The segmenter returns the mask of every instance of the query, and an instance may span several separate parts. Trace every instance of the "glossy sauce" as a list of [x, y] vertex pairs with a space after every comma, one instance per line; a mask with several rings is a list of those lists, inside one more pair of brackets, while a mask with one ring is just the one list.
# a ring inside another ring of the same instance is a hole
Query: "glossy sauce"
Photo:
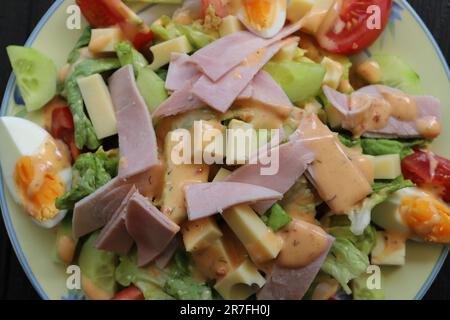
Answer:
[[302, 121], [298, 133], [315, 155], [315, 160], [308, 171], [320, 196], [330, 207], [336, 214], [343, 214], [373, 191], [364, 174], [350, 161], [341, 146], [335, 134], [314, 115], [306, 115]]
[[383, 95], [387, 102], [391, 105], [392, 109], [392, 116], [400, 120], [405, 121], [412, 121], [418, 118], [418, 109], [415, 100], [411, 98], [407, 95], [403, 93], [399, 92], [383, 92]]
[[55, 206], [55, 200], [64, 193], [66, 188], [65, 184], [57, 174], [65, 169], [70, 167], [70, 155], [68, 149], [62, 142], [56, 141], [53, 138], [49, 137], [42, 146], [42, 150], [36, 156], [23, 156], [17, 162], [14, 174], [14, 178], [17, 190], [22, 203], [29, 214], [39, 221], [45, 221], [54, 217], [59, 211]]
[[420, 134], [422, 136], [428, 139], [432, 139], [435, 138], [440, 135], [442, 129], [439, 120], [435, 117], [431, 116], [427, 116], [427, 117], [420, 118], [416, 120], [416, 124], [417, 130]]
[[284, 239], [283, 247], [276, 261], [276, 263], [281, 267], [294, 269], [303, 267], [308, 265], [317, 259], [326, 249], [328, 245], [328, 238], [326, 232], [321, 228], [315, 225], [299, 220], [294, 220], [277, 233]]
[[341, 144], [341, 146], [352, 163], [362, 172], [366, 179], [368, 183], [372, 184], [374, 181], [375, 170], [373, 162], [366, 156], [361, 153], [363, 152], [359, 149], [353, 148], [349, 148]]
[[376, 61], [367, 60], [359, 65], [356, 70], [359, 76], [360, 76], [365, 80], [371, 84], [378, 83], [381, 81], [381, 70], [379, 65]]

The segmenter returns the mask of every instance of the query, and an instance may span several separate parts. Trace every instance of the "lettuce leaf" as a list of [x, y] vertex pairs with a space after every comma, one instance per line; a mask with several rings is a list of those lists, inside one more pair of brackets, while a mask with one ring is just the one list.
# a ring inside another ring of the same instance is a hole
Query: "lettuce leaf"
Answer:
[[94, 192], [99, 188], [104, 185], [117, 175], [119, 161], [119, 157], [116, 151], [105, 152], [101, 146], [95, 153], [86, 153], [79, 156], [73, 166], [72, 179], [72, 188], [67, 192], [56, 200], [56, 207], [61, 210], [68, 209], [73, 209], [75, 203]]
[[267, 225], [268, 226], [275, 232], [282, 228], [290, 222], [292, 221], [292, 219], [279, 204], [274, 204], [266, 216], [264, 214], [263, 219]]
[[370, 277], [370, 274], [364, 273], [352, 281], [352, 285], [353, 299], [356, 300], [385, 300], [385, 295], [384, 290], [382, 285], [380, 289], [369, 289], [367, 285], [368, 278]]
[[141, 53], [134, 49], [132, 45], [128, 42], [120, 42], [114, 47], [121, 65], [124, 66], [130, 64], [133, 66], [134, 71], [137, 76], [140, 70], [149, 64], [145, 57]]
[[361, 145], [364, 154], [376, 156], [381, 155], [395, 154], [399, 154], [402, 159], [414, 153], [413, 147], [424, 146], [428, 142], [425, 140], [416, 140], [404, 142], [399, 141], [395, 140], [379, 139], [361, 139]]

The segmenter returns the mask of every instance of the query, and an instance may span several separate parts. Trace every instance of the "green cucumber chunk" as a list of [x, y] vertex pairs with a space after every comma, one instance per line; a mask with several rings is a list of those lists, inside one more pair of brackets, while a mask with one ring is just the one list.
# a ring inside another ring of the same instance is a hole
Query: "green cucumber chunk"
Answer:
[[153, 113], [161, 103], [165, 101], [169, 97], [165, 88], [165, 83], [154, 71], [147, 67], [145, 67], [139, 70], [137, 78], [137, 85], [147, 105], [150, 112]]
[[19, 88], [25, 102], [26, 107], [29, 112], [37, 110], [46, 105], [57, 93], [57, 70], [53, 61], [40, 52], [35, 49], [17, 46], [8, 46], [7, 51], [12, 67], [16, 76]]

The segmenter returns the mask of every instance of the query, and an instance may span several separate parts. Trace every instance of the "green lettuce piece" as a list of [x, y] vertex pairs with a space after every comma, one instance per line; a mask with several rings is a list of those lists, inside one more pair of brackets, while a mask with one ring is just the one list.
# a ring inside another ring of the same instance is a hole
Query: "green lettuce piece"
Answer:
[[80, 57], [80, 53], [79, 49], [88, 46], [89, 43], [91, 38], [91, 26], [87, 26], [83, 31], [75, 46], [69, 55], [67, 62], [71, 64], [75, 63]]
[[352, 232], [358, 235], [362, 234], [367, 226], [370, 224], [371, 216], [371, 212], [374, 207], [383, 202], [393, 193], [404, 188], [412, 187], [415, 185], [410, 180], [406, 180], [402, 176], [390, 181], [374, 183], [373, 187], [375, 191], [367, 198], [363, 201], [362, 205], [357, 206], [351, 209], [348, 215], [352, 223], [351, 228]]
[[91, 281], [96, 287], [111, 296], [116, 292], [117, 286], [114, 276], [117, 262], [117, 255], [107, 251], [99, 250], [94, 247], [96, 239], [101, 231], [97, 231], [89, 236], [87, 240], [83, 245], [81, 249], [78, 261], [83, 277], [85, 277]]
[[369, 289], [367, 285], [368, 278], [371, 276], [366, 272], [362, 274], [357, 278], [353, 279], [351, 284], [353, 296], [353, 300], [385, 300], [385, 295], [384, 290], [382, 285], [380, 289]]
[[266, 223], [272, 230], [276, 232], [287, 224], [292, 221], [292, 219], [279, 204], [274, 204], [270, 210], [269, 214], [268, 214]]
[[322, 271], [330, 275], [338, 281], [348, 295], [352, 292], [348, 284], [348, 282], [360, 276], [366, 270], [369, 265], [369, 260], [367, 255], [362, 252], [348, 239], [337, 237], [324, 263], [321, 268]]
[[65, 91], [67, 96], [67, 100], [74, 120], [75, 132], [75, 140], [77, 148], [81, 150], [86, 146], [91, 150], [95, 150], [100, 146], [100, 142], [96, 135], [93, 125], [85, 112], [83, 98], [77, 82], [78, 77], [86, 77], [97, 73], [101, 73], [119, 68], [121, 66], [119, 60], [115, 58], [107, 58], [103, 59], [88, 59], [81, 62], [75, 66], [74, 70], [65, 82]]
[[357, 138], [358, 139], [353, 138], [348, 135], [344, 134], [339, 134], [338, 137], [341, 143], [346, 146], [346, 147], [351, 148], [361, 145], [361, 139]]
[[376, 243], [376, 230], [373, 226], [369, 225], [364, 231], [362, 235], [356, 235], [351, 231], [350, 226], [336, 226], [331, 228], [327, 230], [329, 234], [333, 235], [336, 238], [341, 238], [350, 240], [356, 248], [366, 255], [369, 255]]
[[99, 188], [104, 185], [117, 175], [119, 160], [118, 152], [105, 152], [101, 147], [96, 153], [86, 153], [79, 156], [73, 166], [72, 179], [72, 189], [56, 200], [56, 207], [61, 210], [68, 209], [73, 209], [75, 203], [94, 192]]
[[379, 139], [361, 139], [360, 141], [362, 149], [364, 154], [376, 156], [382, 155], [395, 154], [399, 154], [402, 159], [414, 153], [413, 147], [424, 146], [428, 142], [425, 140], [418, 140], [403, 142], [395, 140]]
[[145, 101], [150, 113], [153, 113], [159, 106], [163, 102], [168, 98], [168, 94], [165, 88], [165, 83], [149, 66], [144, 68], [140, 69], [136, 82], [138, 88]]
[[141, 69], [145, 67], [149, 64], [145, 57], [141, 53], [134, 49], [132, 45], [128, 42], [121, 42], [116, 45], [115, 49], [120, 62], [121, 66], [125, 66], [131, 64], [133, 67], [135, 73], [137, 76]]
[[160, 269], [153, 264], [144, 268], [138, 267], [136, 263], [136, 253], [126, 256], [120, 257], [120, 263], [117, 268], [115, 276], [118, 283], [123, 286], [127, 287], [133, 284], [143, 292], [145, 298], [149, 300], [173, 299], [186, 300], [212, 300], [212, 290], [208, 285], [199, 282], [192, 277], [192, 263], [186, 252], [178, 251], [175, 256], [171, 264], [165, 269]]
[[209, 34], [205, 31], [200, 23], [195, 22], [191, 25], [177, 25], [177, 28], [181, 34], [185, 35], [190, 43], [191, 43], [196, 50], [200, 49], [208, 45], [218, 39], [220, 35], [211, 33]]

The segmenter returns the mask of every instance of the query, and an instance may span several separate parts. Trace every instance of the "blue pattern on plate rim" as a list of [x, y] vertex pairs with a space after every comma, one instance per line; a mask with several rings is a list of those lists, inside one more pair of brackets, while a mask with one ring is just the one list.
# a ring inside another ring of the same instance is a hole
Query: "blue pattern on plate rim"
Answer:
[[[0, 172], [0, 205], [6, 228], [14, 250], [22, 267], [28, 278], [42, 299], [50, 299], [34, 274], [29, 265], [15, 233], [6, 200], [5, 191], [1, 182], [3, 179], [1, 169]], [[406, 0], [401, 0], [402, 4], [413, 17], [420, 26], [432, 44], [440, 60], [449, 80], [450, 80], [450, 71], [445, 58], [441, 50], [436, 41], [422, 20]], [[441, 269], [449, 252], [449, 247], [445, 247], [442, 252], [431, 273], [415, 297], [416, 300], [422, 299]], [[25, 46], [31, 46], [35, 40], [42, 28], [55, 12], [64, 2], [64, 0], [56, 0], [40, 21], [26, 42]], [[11, 74], [0, 109], [0, 116], [5, 116], [7, 112], [11, 97], [14, 93], [15, 85], [14, 87], [15, 79], [14, 74]], [[390, 23], [394, 23], [402, 20], [401, 13], [404, 9], [397, 1], [394, 1], [394, 10], [398, 13], [393, 13]], [[69, 291], [67, 296], [60, 297], [66, 300], [84, 300], [86, 297], [78, 292]]]
[[71, 301], [78, 300], [86, 300], [86, 296], [84, 294], [82, 290], [78, 290], [74, 289], [75, 290], [69, 290], [67, 295], [65, 296], [61, 296], [61, 299], [64, 300], [73, 300]]

